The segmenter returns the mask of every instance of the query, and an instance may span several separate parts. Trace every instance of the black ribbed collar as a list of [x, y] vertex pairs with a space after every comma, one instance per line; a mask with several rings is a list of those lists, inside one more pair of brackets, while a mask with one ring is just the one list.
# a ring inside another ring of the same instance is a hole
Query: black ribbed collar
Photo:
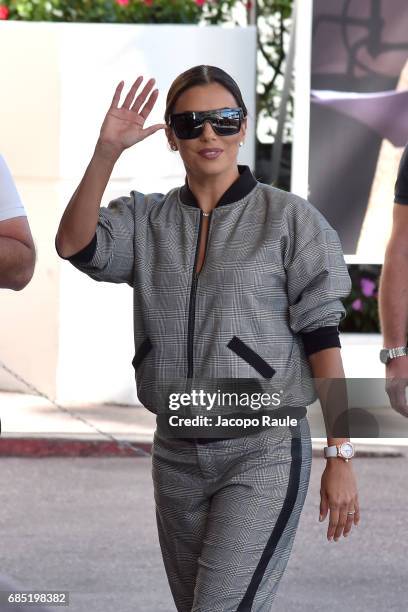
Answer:
[[[247, 165], [241, 165], [237, 165], [240, 176], [236, 180], [224, 193], [216, 205], [217, 207], [235, 202], [245, 197], [254, 187], [258, 182]], [[180, 189], [180, 198], [183, 203], [195, 207], [199, 207], [197, 200], [190, 188], [186, 176], [184, 185]]]

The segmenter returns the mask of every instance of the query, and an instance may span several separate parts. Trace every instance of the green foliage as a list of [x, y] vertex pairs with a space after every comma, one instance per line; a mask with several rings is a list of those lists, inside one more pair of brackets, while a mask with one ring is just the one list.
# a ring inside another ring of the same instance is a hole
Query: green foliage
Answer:
[[[236, 0], [227, 0], [219, 1], [215, 0], [211, 0], [204, 5], [205, 9], [203, 14], [204, 22], [211, 25], [215, 25], [228, 22], [233, 22], [231, 11], [235, 6], [243, 3]], [[237, 22], [235, 25], [239, 25]]]
[[202, 21], [211, 24], [218, 24], [231, 21], [231, 9], [237, 4], [237, 0], [211, 0], [202, 2], [194, 0], [69, 0], [0, 0], [0, 6], [7, 7], [9, 11], [6, 19], [13, 20], [39, 21], [74, 22], [135, 23], [153, 23], [196, 24]]
[[[291, 28], [291, 17], [293, 0], [257, 0], [258, 29], [258, 52], [260, 56], [258, 60], [258, 82], [257, 109], [257, 116], [263, 116], [277, 120], [279, 113], [286, 55], [289, 45], [289, 40]], [[291, 95], [289, 103], [284, 135], [284, 140], [291, 140], [291, 134], [293, 114], [293, 99]], [[268, 136], [274, 136], [273, 129], [269, 129]], [[266, 70], [260, 70], [264, 65]]]

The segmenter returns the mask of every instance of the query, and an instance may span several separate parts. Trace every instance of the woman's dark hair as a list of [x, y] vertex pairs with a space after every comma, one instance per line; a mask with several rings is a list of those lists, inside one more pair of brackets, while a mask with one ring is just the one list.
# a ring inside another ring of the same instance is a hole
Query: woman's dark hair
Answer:
[[217, 82], [224, 86], [235, 98], [238, 106], [242, 108], [245, 118], [248, 113], [239, 88], [234, 79], [222, 69], [215, 66], [207, 65], [197, 65], [180, 74], [173, 82], [168, 92], [166, 102], [166, 107], [164, 117], [165, 123], [169, 125], [170, 117], [176, 104], [177, 100], [183, 92], [192, 87], [199, 85], [204, 85]]

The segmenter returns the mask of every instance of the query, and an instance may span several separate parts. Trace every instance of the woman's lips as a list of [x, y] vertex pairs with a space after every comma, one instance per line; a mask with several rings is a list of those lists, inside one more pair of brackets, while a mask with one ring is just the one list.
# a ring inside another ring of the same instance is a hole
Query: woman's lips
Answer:
[[207, 159], [215, 159], [220, 156], [223, 151], [221, 150], [212, 150], [214, 151], [207, 150], [203, 150], [198, 153], [201, 155], [201, 156]]

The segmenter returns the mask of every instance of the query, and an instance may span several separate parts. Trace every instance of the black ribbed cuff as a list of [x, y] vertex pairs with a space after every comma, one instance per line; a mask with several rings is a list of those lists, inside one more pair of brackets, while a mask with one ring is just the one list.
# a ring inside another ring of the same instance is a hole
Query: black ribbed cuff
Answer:
[[78, 252], [69, 257], [63, 257], [58, 251], [57, 246], [55, 242], [55, 247], [59, 256], [60, 257], [74, 263], [81, 263], [85, 264], [91, 261], [96, 251], [97, 245], [97, 236], [95, 232], [91, 242]]
[[325, 326], [309, 332], [300, 333], [303, 343], [305, 352], [307, 356], [324, 349], [335, 347], [341, 348], [338, 329], [338, 326]]
[[408, 196], [396, 193], [394, 199], [394, 203], [398, 204], [407, 205], [408, 205]]

